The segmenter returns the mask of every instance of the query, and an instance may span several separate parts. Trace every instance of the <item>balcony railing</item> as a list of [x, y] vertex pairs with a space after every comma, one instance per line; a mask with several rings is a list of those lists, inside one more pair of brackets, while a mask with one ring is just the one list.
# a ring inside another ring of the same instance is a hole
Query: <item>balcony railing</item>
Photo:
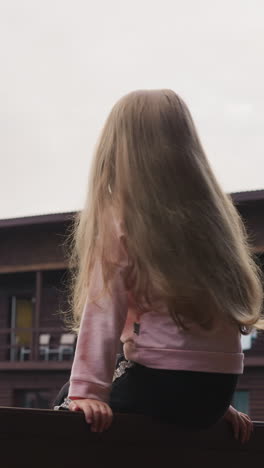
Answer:
[[23, 466], [30, 466], [58, 468], [72, 467], [76, 468], [91, 467], [95, 468], [120, 467], [158, 468], [162, 467], [205, 468], [235, 468], [262, 467], [264, 457], [264, 423], [259, 422], [254, 424], [254, 432], [249, 442], [243, 445], [235, 440], [228, 425], [224, 422], [220, 423], [208, 431], [192, 432], [184, 432], [179, 430], [174, 425], [155, 422], [146, 417], [137, 415], [115, 415], [113, 424], [109, 430], [103, 433], [91, 433], [82, 413], [76, 413], [60, 411], [20, 409], [16, 408], [0, 408], [0, 423], [1, 467], [16, 468]]
[[75, 346], [75, 335], [70, 333], [66, 330], [61, 330], [57, 328], [7, 328], [5, 329], [0, 329], [0, 362], [12, 362], [45, 361], [71, 361], [73, 357]]

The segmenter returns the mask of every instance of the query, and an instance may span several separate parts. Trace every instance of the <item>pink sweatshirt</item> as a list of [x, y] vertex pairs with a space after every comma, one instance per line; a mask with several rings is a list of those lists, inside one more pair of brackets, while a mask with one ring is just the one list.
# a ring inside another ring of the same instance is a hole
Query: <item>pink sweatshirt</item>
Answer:
[[[90, 283], [89, 297], [99, 297], [95, 302], [91, 302], [87, 299], [84, 307], [70, 380], [69, 396], [102, 400], [107, 402], [110, 392], [117, 354], [120, 346], [120, 338], [123, 343], [125, 358], [151, 368], [241, 374], [243, 370], [243, 355], [241, 347], [239, 328], [228, 324], [219, 324], [214, 330], [209, 332], [194, 324], [186, 331], [177, 327], [169, 314], [152, 311], [142, 314], [131, 299], [125, 288], [123, 273], [128, 261], [121, 239], [123, 235], [120, 225], [116, 223], [116, 240], [113, 249], [118, 259], [119, 267], [113, 279], [113, 292], [100, 295], [102, 288], [102, 270], [98, 261], [95, 266]], [[139, 332], [133, 325], [140, 321]]]

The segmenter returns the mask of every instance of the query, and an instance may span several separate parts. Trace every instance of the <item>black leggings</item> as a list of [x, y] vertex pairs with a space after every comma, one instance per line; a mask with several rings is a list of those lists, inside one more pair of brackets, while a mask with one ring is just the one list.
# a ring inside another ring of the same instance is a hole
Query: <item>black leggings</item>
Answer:
[[206, 429], [213, 425], [223, 417], [231, 402], [237, 382], [238, 375], [172, 370], [153, 369], [135, 363], [132, 368], [127, 368], [124, 374], [113, 382], [110, 398], [110, 406], [114, 412], [133, 413], [145, 414], [164, 422], [172, 423], [184, 429]]
[[[113, 382], [110, 396], [109, 405], [115, 413], [125, 413], [144, 414], [163, 422], [172, 423], [181, 428], [185, 429], [196, 430], [209, 428], [221, 419], [230, 405], [237, 381], [238, 375], [174, 370], [153, 369], [134, 363], [132, 367], [127, 368], [124, 373]], [[69, 382], [61, 389], [53, 405], [60, 405], [68, 394]]]

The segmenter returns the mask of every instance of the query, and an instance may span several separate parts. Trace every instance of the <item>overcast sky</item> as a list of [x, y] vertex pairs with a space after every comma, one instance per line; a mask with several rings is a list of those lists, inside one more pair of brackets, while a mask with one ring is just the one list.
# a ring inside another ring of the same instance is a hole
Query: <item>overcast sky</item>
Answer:
[[137, 88], [172, 88], [184, 98], [192, 112], [209, 159], [223, 187], [227, 192], [264, 189], [264, 123], [263, 112], [264, 90], [264, 0], [24, 0], [0, 0], [0, 216], [4, 218], [78, 210], [83, 206], [91, 157], [98, 134], [108, 113], [115, 101], [125, 93]]

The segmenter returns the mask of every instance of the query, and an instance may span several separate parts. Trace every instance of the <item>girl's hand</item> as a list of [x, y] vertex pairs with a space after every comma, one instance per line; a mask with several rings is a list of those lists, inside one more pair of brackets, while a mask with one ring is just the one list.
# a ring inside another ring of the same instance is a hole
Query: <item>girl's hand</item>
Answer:
[[89, 399], [74, 399], [69, 406], [69, 411], [83, 411], [85, 414], [86, 423], [91, 424], [91, 430], [94, 432], [101, 432], [109, 428], [112, 422], [113, 414], [111, 409], [108, 404], [103, 402], [99, 400]]
[[236, 410], [236, 409], [231, 406], [229, 406], [229, 408], [226, 413], [223, 419], [227, 421], [231, 424], [236, 440], [240, 440], [241, 444], [242, 443], [248, 442], [250, 438], [253, 431], [253, 423], [249, 417], [249, 416]]

